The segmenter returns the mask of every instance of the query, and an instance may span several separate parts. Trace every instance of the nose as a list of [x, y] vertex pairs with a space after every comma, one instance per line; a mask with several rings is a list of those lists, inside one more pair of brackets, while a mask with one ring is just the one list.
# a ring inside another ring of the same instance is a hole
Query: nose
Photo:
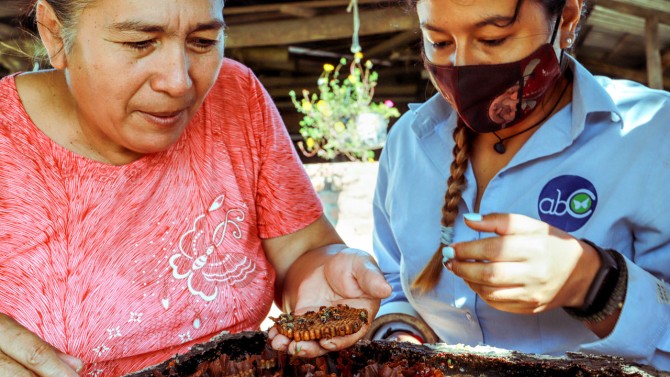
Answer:
[[471, 49], [464, 45], [456, 44], [452, 54], [450, 55], [449, 59], [449, 63], [455, 66], [461, 66], [477, 64], [473, 58]]
[[193, 84], [190, 73], [190, 59], [184, 48], [179, 48], [175, 47], [168, 48], [156, 64], [156, 74], [152, 82], [152, 86], [154, 90], [168, 94], [174, 97], [180, 97], [185, 95], [191, 88]]

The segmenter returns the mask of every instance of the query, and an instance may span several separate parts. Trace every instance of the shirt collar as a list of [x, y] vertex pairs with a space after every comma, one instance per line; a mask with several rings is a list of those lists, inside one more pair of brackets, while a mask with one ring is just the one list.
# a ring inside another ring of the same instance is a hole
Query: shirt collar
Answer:
[[609, 79], [602, 77], [595, 77], [583, 66], [571, 56], [565, 55], [574, 74], [572, 100], [572, 120], [571, 135], [574, 140], [583, 130], [589, 115], [599, 113], [609, 113], [611, 119], [614, 124], [620, 121], [622, 116], [610, 95], [603, 86], [603, 81]]

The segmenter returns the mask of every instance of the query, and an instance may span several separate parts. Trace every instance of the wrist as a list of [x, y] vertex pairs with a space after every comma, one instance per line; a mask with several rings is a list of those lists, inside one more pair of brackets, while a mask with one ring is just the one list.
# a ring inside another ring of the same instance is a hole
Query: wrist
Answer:
[[626, 263], [623, 257], [618, 252], [609, 249], [607, 250], [601, 248], [587, 240], [582, 240], [596, 250], [601, 258], [601, 262], [598, 270], [584, 297], [582, 304], [578, 307], [564, 307], [565, 311], [574, 318], [591, 323], [601, 322], [623, 307], [623, 303], [625, 299], [627, 280], [627, 274]]
[[575, 309], [582, 308], [588, 300], [587, 296], [594, 287], [594, 283], [601, 268], [603, 263], [602, 258], [598, 250], [590, 243], [580, 239], [578, 243], [582, 246], [583, 252], [581, 257], [577, 263], [576, 270], [572, 279], [572, 289], [567, 300], [563, 304], [563, 306]]

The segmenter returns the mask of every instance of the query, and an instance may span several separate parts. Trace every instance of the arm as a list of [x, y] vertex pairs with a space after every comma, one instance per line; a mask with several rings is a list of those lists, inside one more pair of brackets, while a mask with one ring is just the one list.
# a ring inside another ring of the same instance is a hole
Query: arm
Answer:
[[[319, 220], [299, 231], [289, 235], [265, 240], [263, 242], [267, 258], [277, 270], [276, 286], [277, 292], [277, 303], [287, 312], [294, 311], [298, 313], [317, 309], [321, 306], [334, 306], [338, 304], [345, 304], [352, 307], [366, 309], [372, 318], [377, 312], [381, 298], [388, 296], [390, 289], [373, 259], [369, 254], [359, 250], [347, 248], [326, 218], [322, 216]], [[352, 335], [316, 341], [307, 341], [295, 342], [277, 333], [276, 329], [272, 329], [269, 334], [274, 349], [284, 350], [301, 356], [312, 357], [331, 351], [348, 347], [364, 336], [368, 326], [364, 326], [361, 330]]]

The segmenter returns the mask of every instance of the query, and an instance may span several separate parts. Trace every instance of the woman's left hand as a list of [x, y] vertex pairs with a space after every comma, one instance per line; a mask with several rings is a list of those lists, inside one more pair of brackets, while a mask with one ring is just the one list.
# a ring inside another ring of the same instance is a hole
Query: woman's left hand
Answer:
[[497, 233], [500, 237], [494, 237], [468, 242], [457, 243], [452, 245], [455, 251], [455, 257], [447, 262], [447, 266], [452, 272], [460, 277], [485, 301], [491, 306], [502, 311], [525, 314], [538, 313], [562, 306], [571, 307], [578, 307], [582, 305], [587, 291], [601, 263], [597, 252], [589, 245], [576, 239], [565, 232], [541, 221], [521, 215], [509, 214], [490, 214], [483, 217], [481, 221], [466, 221], [466, 225], [476, 231]]
[[320, 306], [335, 306], [339, 304], [345, 304], [353, 308], [366, 309], [368, 313], [368, 325], [365, 325], [355, 334], [316, 341], [303, 341], [297, 342], [282, 335], [273, 327], [268, 334], [272, 347], [278, 350], [283, 350], [302, 357], [315, 357], [331, 351], [349, 347], [364, 336], [379, 308], [381, 299], [390, 295], [391, 289], [374, 260], [368, 253], [356, 249], [346, 248], [339, 250], [314, 250], [302, 256], [308, 264], [297, 263], [299, 268], [292, 267], [288, 275], [287, 284], [296, 284], [295, 302], [290, 304], [296, 314], [300, 314], [310, 310], [317, 311]]

